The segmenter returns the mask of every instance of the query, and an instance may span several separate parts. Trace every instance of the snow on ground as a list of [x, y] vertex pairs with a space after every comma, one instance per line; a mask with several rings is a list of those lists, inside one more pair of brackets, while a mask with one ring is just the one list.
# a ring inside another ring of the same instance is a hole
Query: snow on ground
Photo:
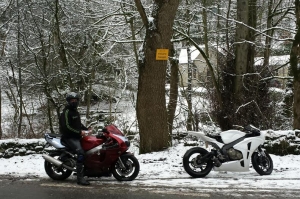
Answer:
[[[199, 188], [227, 188], [234, 189], [238, 188], [249, 189], [286, 189], [284, 190], [293, 189], [300, 190], [299, 181], [300, 183], [300, 156], [294, 155], [281, 156], [271, 155], [274, 166], [274, 170], [272, 174], [268, 176], [259, 176], [252, 167], [249, 172], [220, 172], [212, 171], [209, 175], [204, 178], [191, 178], [184, 170], [182, 164], [182, 158], [185, 152], [190, 148], [183, 145], [183, 143], [179, 143], [162, 152], [155, 152], [147, 154], [136, 155], [140, 163], [140, 172], [136, 180], [129, 182], [123, 182], [129, 185], [134, 186], [165, 187], [191, 188], [196, 190]], [[35, 176], [39, 178], [48, 178], [44, 170], [43, 165], [44, 161], [41, 155], [30, 155], [26, 156], [16, 156], [9, 159], [0, 158], [0, 175], [10, 175], [18, 177]], [[112, 177], [108, 177], [110, 178], [96, 179], [91, 178], [92, 183], [120, 183]]]

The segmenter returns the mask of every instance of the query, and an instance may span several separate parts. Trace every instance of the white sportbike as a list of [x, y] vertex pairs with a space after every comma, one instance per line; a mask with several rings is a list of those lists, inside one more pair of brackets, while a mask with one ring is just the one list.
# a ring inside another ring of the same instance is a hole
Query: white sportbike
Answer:
[[209, 174], [212, 169], [216, 171], [236, 171], [238, 172], [249, 171], [250, 161], [257, 173], [261, 175], [270, 175], [273, 170], [273, 162], [270, 156], [262, 147], [262, 146], [265, 141], [265, 132], [260, 132], [260, 130], [251, 125], [247, 125], [243, 131], [235, 130], [230, 130], [222, 132], [218, 135], [207, 135], [202, 132], [189, 132], [187, 133], [199, 138], [213, 147], [210, 151], [200, 147], [193, 147], [186, 152], [183, 158], [183, 165], [186, 172], [193, 177], [197, 178], [204, 177]]

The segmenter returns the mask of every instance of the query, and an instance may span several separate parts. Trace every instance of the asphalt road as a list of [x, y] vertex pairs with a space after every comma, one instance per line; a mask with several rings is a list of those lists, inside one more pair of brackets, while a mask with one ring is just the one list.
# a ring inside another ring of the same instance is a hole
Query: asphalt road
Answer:
[[74, 180], [68, 180], [60, 182], [54, 181], [50, 179], [40, 179], [36, 178], [34, 179], [2, 177], [0, 181], [0, 198], [4, 199], [82, 199], [88, 198], [89, 199], [146, 199], [191, 199], [198, 198], [231, 199], [235, 198], [240, 199], [258, 199], [256, 198], [271, 199], [278, 198], [291, 199], [300, 198], [300, 191], [298, 190], [253, 190], [249, 191], [249, 189], [218, 189], [214, 188], [212, 189], [202, 188], [192, 189], [180, 187], [159, 187], [131, 186], [125, 184], [127, 183], [113, 184], [97, 180], [93, 181], [91, 186], [86, 186], [86, 187], [77, 185]]

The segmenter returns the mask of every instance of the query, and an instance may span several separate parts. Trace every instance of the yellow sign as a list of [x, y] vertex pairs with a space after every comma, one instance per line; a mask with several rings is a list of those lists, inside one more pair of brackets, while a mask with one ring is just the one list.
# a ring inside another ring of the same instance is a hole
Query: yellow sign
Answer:
[[168, 60], [169, 49], [157, 49], [156, 52], [156, 60]]

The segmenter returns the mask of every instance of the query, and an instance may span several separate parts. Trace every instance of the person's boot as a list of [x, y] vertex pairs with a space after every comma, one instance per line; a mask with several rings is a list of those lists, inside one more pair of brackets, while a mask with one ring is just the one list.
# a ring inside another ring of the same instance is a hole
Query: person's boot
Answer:
[[77, 163], [76, 167], [77, 173], [77, 183], [78, 185], [82, 185], [86, 186], [91, 184], [84, 178], [84, 175], [83, 164]]

